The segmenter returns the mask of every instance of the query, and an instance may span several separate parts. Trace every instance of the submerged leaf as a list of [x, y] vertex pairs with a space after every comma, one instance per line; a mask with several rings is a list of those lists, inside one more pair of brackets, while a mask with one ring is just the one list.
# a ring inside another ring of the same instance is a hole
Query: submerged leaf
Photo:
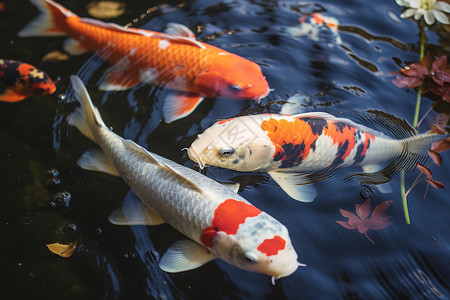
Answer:
[[445, 113], [440, 113], [431, 120], [430, 126], [433, 132], [444, 135], [447, 134], [446, 129], [445, 131], [446, 126], [448, 123], [449, 119], [449, 115]]
[[432, 150], [428, 150], [428, 153], [431, 158], [436, 165], [439, 166], [440, 166], [442, 162], [442, 158], [439, 153], [436, 152]]
[[425, 175], [428, 179], [432, 179], [432, 173], [430, 169], [425, 166], [424, 166], [419, 163], [417, 163], [417, 169]]
[[432, 144], [431, 149], [432, 150], [436, 152], [442, 152], [446, 151], [450, 149], [450, 137], [449, 137], [444, 140], [438, 141]]
[[429, 184], [437, 189], [441, 189], [445, 187], [445, 185], [441, 182], [431, 179], [427, 179], [429, 178], [425, 179]]
[[54, 253], [62, 257], [66, 257], [65, 258], [72, 256], [77, 246], [77, 242], [74, 243], [64, 244], [57, 243], [49, 244], [46, 245], [49, 250]]
[[102, 19], [106, 19], [115, 18], [125, 13], [126, 5], [124, 2], [110, 1], [93, 1], [87, 5], [87, 9], [89, 14], [95, 18]]
[[355, 208], [357, 215], [349, 211], [343, 209], [339, 209], [341, 214], [349, 220], [345, 221], [340, 221], [336, 220], [337, 223], [345, 228], [352, 230], [357, 228], [359, 232], [363, 234], [373, 243], [374, 243], [366, 233], [370, 230], [377, 230], [385, 228], [389, 226], [392, 222], [389, 217], [386, 213], [387, 209], [392, 205], [392, 201], [385, 201], [376, 206], [373, 211], [371, 216], [369, 217], [371, 209], [370, 201], [368, 198], [364, 203], [355, 205]]

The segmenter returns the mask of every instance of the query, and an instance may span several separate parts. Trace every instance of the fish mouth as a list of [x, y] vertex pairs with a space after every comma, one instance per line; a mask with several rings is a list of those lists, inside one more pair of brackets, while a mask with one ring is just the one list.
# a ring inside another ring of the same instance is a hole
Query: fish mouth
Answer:
[[260, 100], [268, 95], [268, 94], [273, 90], [268, 87], [266, 91], [263, 93], [262, 93], [254, 98], [254, 99], [259, 105]]
[[195, 151], [192, 147], [189, 147], [187, 150], [188, 155], [190, 159], [197, 163], [199, 165], [200, 169], [204, 169], [205, 165], [206, 165], [205, 163]]

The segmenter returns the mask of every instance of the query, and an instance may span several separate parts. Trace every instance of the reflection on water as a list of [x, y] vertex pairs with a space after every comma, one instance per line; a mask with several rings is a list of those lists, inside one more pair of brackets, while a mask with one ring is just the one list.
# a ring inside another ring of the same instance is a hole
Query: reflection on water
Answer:
[[[402, 10], [392, 1], [365, 2], [361, 1], [304, 3], [296, 1], [228, 1], [212, 3], [208, 1], [127, 2], [125, 15], [107, 21], [161, 31], [168, 22], [183, 23], [196, 32], [198, 39], [259, 63], [273, 91], [259, 103], [221, 99], [207, 99], [188, 117], [171, 124], [162, 124], [162, 102], [167, 92], [165, 88], [143, 84], [126, 91], [105, 93], [98, 90], [98, 82], [109, 64], [93, 55], [72, 56], [65, 62], [41, 62], [42, 56], [54, 50], [62, 51], [63, 37], [20, 39], [16, 33], [37, 14], [26, 0], [3, 1], [6, 10], [0, 12], [0, 58], [17, 59], [31, 63], [59, 81], [57, 93], [47, 97], [35, 97], [13, 105], [0, 103], [2, 187], [0, 207], [1, 261], [3, 275], [0, 290], [6, 299], [54, 298], [123, 299], [235, 299], [444, 299], [449, 297], [450, 241], [448, 233], [450, 204], [445, 190], [429, 189], [425, 200], [426, 184], [417, 186], [408, 197], [412, 225], [405, 225], [396, 175], [390, 184], [394, 192], [386, 195], [344, 180], [346, 172], [338, 172], [333, 178], [317, 184], [318, 197], [314, 203], [299, 203], [288, 197], [269, 177], [260, 174], [242, 173], [210, 167], [205, 170], [206, 175], [220, 181], [241, 183], [240, 194], [287, 226], [300, 260], [308, 265], [272, 286], [269, 277], [244, 271], [221, 262], [212, 262], [196, 270], [173, 275], [162, 272], [158, 266], [159, 258], [173, 242], [181, 238], [180, 234], [167, 225], [122, 227], [109, 224], [108, 215], [133, 195], [120, 179], [79, 169], [75, 161], [93, 144], [66, 123], [66, 117], [75, 107], [69, 85], [69, 74], [78, 74], [85, 82], [106, 123], [117, 133], [177, 162], [193, 167], [182, 148], [188, 147], [198, 134], [218, 120], [245, 113], [278, 112], [283, 105], [279, 102], [297, 94], [303, 99], [299, 106], [304, 111], [323, 111], [357, 121], [359, 112], [375, 108], [412, 121], [416, 93], [396, 88], [387, 73], [418, 59], [418, 29], [416, 23], [398, 18]], [[374, 245], [356, 230], [345, 229], [334, 221], [343, 219], [338, 209], [353, 210], [368, 197], [374, 205], [385, 201], [394, 200], [389, 212], [394, 222], [386, 229], [370, 232]], [[331, 48], [324, 41], [289, 35], [287, 28], [299, 25], [299, 17], [318, 13], [338, 19], [342, 44]], [[448, 48], [448, 33], [437, 25], [427, 32], [434, 49], [443, 55]], [[44, 245], [55, 242], [66, 243], [78, 241], [78, 248], [72, 257], [64, 259], [49, 252]], [[442, 167], [433, 169], [433, 175], [448, 186], [449, 153], [443, 153]], [[89, 1], [60, 0], [61, 4], [83, 16], [88, 16], [84, 7]], [[421, 114], [425, 113], [432, 103], [424, 96]], [[432, 112], [421, 127], [420, 132], [426, 131]], [[70, 193], [70, 198], [54, 198], [62, 192]], [[411, 183], [417, 172], [406, 176]], [[57, 176], [47, 173], [53, 169], [59, 171]], [[67, 100], [61, 101], [58, 94], [65, 94]], [[448, 111], [448, 105], [438, 109]]]

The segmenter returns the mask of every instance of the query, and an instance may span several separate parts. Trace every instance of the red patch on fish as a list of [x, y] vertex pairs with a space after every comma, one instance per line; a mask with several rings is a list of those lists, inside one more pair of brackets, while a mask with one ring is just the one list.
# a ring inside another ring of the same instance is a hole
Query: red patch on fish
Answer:
[[235, 118], [229, 118], [231, 119], [227, 119], [219, 121], [218, 124], [223, 124], [234, 119]]
[[333, 122], [327, 122], [328, 126], [324, 128], [324, 134], [332, 138], [333, 144], [338, 146], [338, 149], [342, 147], [347, 143], [346, 147], [345, 152], [340, 154], [340, 157], [343, 161], [347, 157], [355, 146], [355, 137], [356, 128], [350, 126], [342, 123], [337, 124]]
[[370, 141], [375, 139], [375, 136], [372, 135], [368, 133], [365, 133], [365, 139], [363, 143], [363, 149], [361, 153], [361, 156], [364, 157], [366, 153], [370, 143]]
[[276, 255], [279, 251], [284, 249], [286, 244], [285, 240], [279, 236], [275, 236], [274, 238], [265, 240], [258, 246], [257, 250], [258, 250], [268, 256]]
[[354, 148], [356, 143], [355, 138], [356, 128], [345, 123], [341, 122], [335, 122], [320, 118], [275, 119], [275, 117], [262, 122], [261, 129], [265, 131], [275, 147], [274, 161], [283, 161], [279, 168], [288, 168], [298, 165], [314, 151], [317, 139], [322, 135], [327, 136], [332, 139], [333, 143], [338, 149], [337, 153], [330, 153], [330, 155], [336, 155], [336, 160], [332, 164], [340, 164], [348, 157]]
[[220, 231], [230, 234], [236, 234], [241, 224], [245, 223], [246, 218], [258, 216], [262, 211], [255, 207], [244, 202], [233, 199], [227, 199], [218, 206], [214, 212], [214, 215], [210, 226], [203, 229], [200, 239], [203, 245], [209, 248], [212, 248], [212, 241], [217, 232]]

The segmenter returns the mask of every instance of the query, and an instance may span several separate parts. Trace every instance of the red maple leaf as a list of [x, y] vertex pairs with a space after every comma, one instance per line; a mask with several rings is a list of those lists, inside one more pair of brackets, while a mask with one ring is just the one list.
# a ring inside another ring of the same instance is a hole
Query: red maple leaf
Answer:
[[337, 223], [346, 228], [351, 230], [356, 229], [361, 233], [362, 233], [373, 243], [375, 242], [366, 234], [370, 230], [377, 230], [385, 228], [389, 226], [392, 222], [389, 217], [386, 213], [387, 209], [392, 205], [392, 201], [385, 201], [381, 203], [374, 208], [372, 213], [370, 217], [371, 208], [370, 199], [367, 199], [364, 203], [355, 205], [357, 215], [347, 210], [339, 209], [341, 214], [349, 220], [345, 221], [336, 221]]

